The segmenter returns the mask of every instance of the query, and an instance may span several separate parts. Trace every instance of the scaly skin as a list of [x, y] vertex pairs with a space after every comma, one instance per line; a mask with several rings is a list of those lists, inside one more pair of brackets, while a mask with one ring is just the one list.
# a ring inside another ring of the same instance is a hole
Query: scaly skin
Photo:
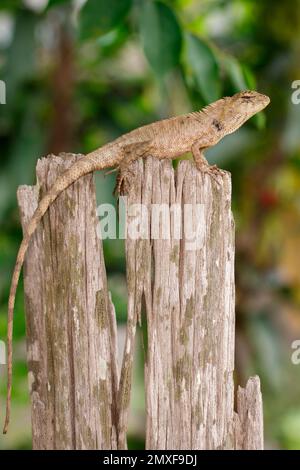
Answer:
[[95, 171], [113, 167], [119, 170], [117, 181], [117, 191], [128, 190], [128, 165], [137, 159], [149, 155], [162, 159], [174, 159], [188, 151], [192, 151], [197, 168], [201, 171], [216, 173], [220, 171], [214, 166], [210, 168], [203, 154], [204, 150], [216, 144], [225, 136], [233, 132], [243, 125], [249, 118], [266, 107], [270, 101], [268, 97], [253, 91], [244, 91], [217, 101], [200, 111], [156, 122], [139, 128], [122, 136], [114, 141], [83, 157], [59, 177], [51, 189], [41, 200], [34, 214], [27, 227], [18, 253], [12, 280], [8, 305], [8, 329], [7, 333], [8, 365], [6, 416], [3, 433], [7, 432], [10, 415], [12, 380], [12, 354], [13, 314], [16, 291], [21, 270], [30, 240], [45, 212], [62, 191], [82, 176]]

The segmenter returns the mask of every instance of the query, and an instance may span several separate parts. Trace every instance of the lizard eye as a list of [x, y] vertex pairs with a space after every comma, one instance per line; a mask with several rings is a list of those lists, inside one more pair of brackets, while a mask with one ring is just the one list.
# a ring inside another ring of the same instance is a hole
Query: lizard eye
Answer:
[[247, 94], [246, 94], [242, 96], [242, 99], [246, 101], [248, 101], [252, 99], [253, 97], [253, 95]]

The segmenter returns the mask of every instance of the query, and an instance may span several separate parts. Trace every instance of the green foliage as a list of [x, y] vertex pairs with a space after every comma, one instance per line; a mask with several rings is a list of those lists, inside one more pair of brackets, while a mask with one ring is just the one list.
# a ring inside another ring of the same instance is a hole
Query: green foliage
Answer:
[[80, 33], [81, 39], [88, 39], [97, 37], [106, 33], [121, 23], [121, 22], [127, 14], [131, 6], [132, 0], [88, 0], [80, 12]]
[[20, 8], [22, 8], [22, 0], [1, 0], [1, 9], [6, 10], [12, 10], [10, 11], [16, 10]]
[[[151, 67], [160, 81], [170, 72], [175, 69], [181, 68], [186, 84], [190, 84], [197, 91], [203, 102], [207, 104], [220, 98], [224, 86], [221, 79], [221, 71], [229, 82], [233, 92], [255, 87], [255, 78], [250, 68], [243, 65], [234, 57], [228, 54], [224, 54], [206, 40], [194, 33], [190, 32], [188, 28], [178, 21], [176, 9], [161, 1], [143, 0], [136, 5], [130, 0], [115, 0], [108, 2], [101, 0], [88, 0], [81, 10], [79, 18], [80, 40], [97, 38], [103, 52], [108, 48], [110, 54], [115, 44], [130, 40], [134, 31], [139, 30], [142, 49]], [[124, 19], [130, 14], [129, 30], [124, 30]], [[262, 126], [263, 118], [257, 116], [254, 120], [257, 126]], [[185, 48], [182, 52], [183, 37], [185, 37]], [[185, 66], [181, 67], [183, 61]]]
[[[232, 85], [235, 92], [241, 91], [251, 87], [249, 87], [249, 81], [253, 80], [248, 69], [247, 68], [247, 74], [239, 62], [236, 59], [230, 56], [226, 56], [224, 60], [225, 69], [228, 75]], [[251, 84], [254, 85], [254, 83]]]
[[5, 79], [8, 85], [8, 103], [12, 102], [9, 95], [13, 95], [16, 91], [19, 84], [20, 84], [33, 75], [35, 63], [35, 38], [34, 34], [38, 19], [36, 15], [29, 11], [21, 11], [23, 12], [16, 16], [15, 34], [8, 52], [8, 59], [4, 71]]
[[[225, 71], [229, 79], [232, 86], [233, 91], [236, 92], [248, 89], [256, 89], [256, 81], [255, 77], [250, 68], [238, 62], [236, 58], [227, 55], [223, 59], [223, 63]], [[262, 112], [253, 117], [252, 120], [255, 125], [258, 129], [263, 129], [265, 126], [265, 114]]]
[[168, 72], [179, 63], [182, 39], [181, 34], [181, 30], [174, 12], [165, 4], [161, 2], [145, 2], [141, 8], [140, 17], [140, 30], [142, 42], [145, 54], [150, 64], [159, 77]]
[[192, 34], [188, 34], [186, 37], [187, 47], [187, 56], [188, 62], [193, 72], [196, 84], [206, 103], [212, 102], [220, 98], [221, 92], [221, 85], [218, 64], [211, 48], [206, 42]]
[[49, 0], [47, 7], [48, 9], [54, 7], [59, 6], [63, 4], [71, 3], [73, 1], [71, 0]]
[[298, 408], [294, 410], [283, 416], [281, 424], [279, 430], [280, 438], [284, 441], [285, 447], [289, 450], [299, 450], [300, 446], [300, 409]]

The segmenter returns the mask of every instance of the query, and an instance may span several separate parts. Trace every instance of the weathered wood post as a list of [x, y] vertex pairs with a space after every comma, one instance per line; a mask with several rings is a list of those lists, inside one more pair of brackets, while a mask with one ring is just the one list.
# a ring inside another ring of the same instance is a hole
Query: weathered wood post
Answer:
[[[96, 234], [96, 204], [93, 177], [89, 175], [81, 179], [61, 194], [44, 217], [35, 235], [26, 257], [24, 280], [26, 303], [27, 346], [32, 412], [33, 449], [117, 449], [117, 351], [115, 313], [107, 292], [106, 275], [101, 244]], [[41, 159], [37, 166], [38, 185], [33, 187], [24, 186], [19, 188], [18, 195], [22, 223], [24, 227], [36, 208], [40, 194], [45, 192], [61, 172], [70, 166], [79, 157], [74, 155], [63, 155]]]
[[[250, 379], [245, 390], [239, 388], [237, 414], [234, 410], [234, 385], [233, 381], [235, 328], [234, 293], [234, 225], [231, 209], [231, 181], [228, 173], [216, 177], [200, 174], [192, 163], [187, 161], [181, 162], [176, 172], [169, 161], [160, 161], [150, 158], [134, 164], [136, 174], [128, 200], [128, 222], [135, 226], [139, 224], [152, 236], [145, 238], [143, 229], [138, 240], [126, 239], [130, 313], [128, 327], [127, 354], [122, 374], [131, 369], [133, 345], [136, 323], [140, 313], [141, 299], [145, 297], [148, 337], [148, 346], [145, 373], [147, 423], [146, 428], [146, 449], [259, 449], [263, 447], [262, 407], [259, 378]], [[146, 215], [131, 210], [132, 204], [142, 204], [147, 208]], [[128, 378], [123, 392], [128, 396]], [[125, 406], [128, 411], [128, 399]]]
[[[148, 339], [145, 369], [146, 401], [146, 449], [261, 449], [263, 445], [262, 402], [258, 377], [250, 378], [245, 389], [238, 389], [236, 412], [234, 406], [234, 226], [231, 210], [231, 181], [228, 172], [216, 177], [200, 174], [191, 162], [182, 161], [175, 172], [170, 161], [159, 161], [150, 157], [133, 163], [132, 169], [135, 174], [127, 201], [126, 251], [128, 300], [127, 334], [119, 383], [117, 367], [117, 349], [115, 311], [108, 295], [102, 248], [96, 234], [96, 203], [92, 176], [83, 177], [60, 195], [45, 216], [36, 233], [26, 258], [24, 282], [26, 299], [27, 343], [32, 410], [33, 445], [34, 449], [125, 449], [130, 405], [131, 379], [136, 328], [144, 304]], [[39, 186], [20, 188], [18, 194], [23, 228], [38, 204], [39, 195], [49, 188], [60, 172], [69, 167], [78, 157], [70, 155], [41, 159], [37, 167]]]

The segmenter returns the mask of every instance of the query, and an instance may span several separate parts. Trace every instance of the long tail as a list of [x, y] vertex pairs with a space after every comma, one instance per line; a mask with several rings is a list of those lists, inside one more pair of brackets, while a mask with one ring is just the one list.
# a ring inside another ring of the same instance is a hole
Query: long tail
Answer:
[[41, 200], [25, 231], [18, 253], [11, 284], [8, 306], [7, 348], [7, 388], [6, 411], [6, 415], [3, 433], [6, 434], [9, 425], [11, 405], [12, 377], [12, 350], [13, 328], [13, 317], [16, 291], [20, 275], [26, 252], [30, 242], [31, 238], [43, 216], [50, 206], [60, 193], [80, 177], [97, 170], [108, 166], [107, 162], [104, 157], [102, 164], [100, 166], [98, 156], [95, 152], [80, 159], [60, 176], [58, 178], [52, 187], [48, 192]]

